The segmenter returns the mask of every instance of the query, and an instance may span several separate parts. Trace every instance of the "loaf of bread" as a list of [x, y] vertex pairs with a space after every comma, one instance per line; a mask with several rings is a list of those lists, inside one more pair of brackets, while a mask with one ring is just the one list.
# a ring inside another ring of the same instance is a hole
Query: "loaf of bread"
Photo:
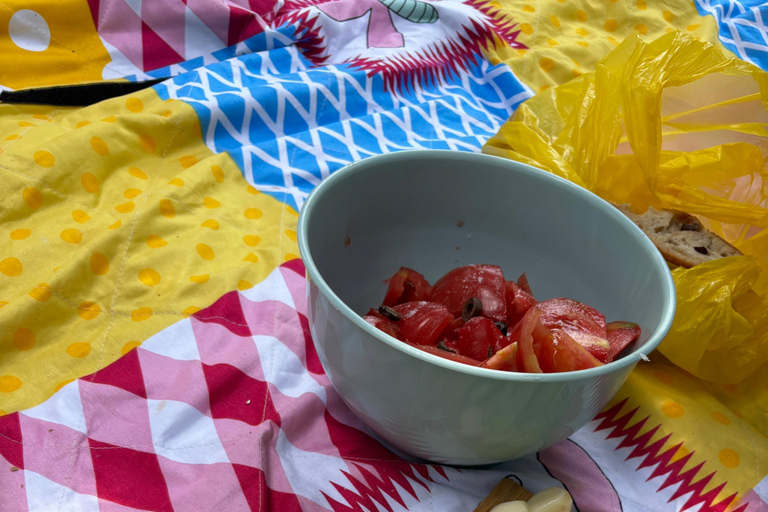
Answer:
[[624, 204], [615, 206], [643, 230], [669, 263], [687, 268], [709, 261], [724, 257], [742, 255], [740, 251], [714, 233], [706, 229], [696, 217], [683, 212], [672, 210], [657, 210], [651, 207], [645, 214], [636, 214], [629, 205]]

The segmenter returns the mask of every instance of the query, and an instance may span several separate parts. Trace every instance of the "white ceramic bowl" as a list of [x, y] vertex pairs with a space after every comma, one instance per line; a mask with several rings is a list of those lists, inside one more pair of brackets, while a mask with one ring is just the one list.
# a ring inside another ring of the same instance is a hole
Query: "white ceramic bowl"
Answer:
[[[301, 211], [298, 234], [301, 254], [307, 267], [309, 324], [323, 366], [337, 392], [373, 433], [392, 448], [425, 460], [456, 465], [484, 465], [521, 457], [550, 446], [585, 425], [606, 405], [644, 354], [651, 352], [667, 333], [675, 313], [675, 289], [666, 263], [647, 237], [616, 209], [590, 192], [550, 174], [516, 162], [480, 154], [425, 150], [396, 153], [364, 159], [334, 174], [313, 191]], [[598, 368], [559, 374], [533, 374], [502, 372], [463, 365], [414, 349], [374, 328], [358, 316], [381, 302], [387, 286], [382, 282], [404, 264], [424, 274], [431, 283], [453, 267], [473, 263], [500, 264], [508, 280], [526, 272], [537, 299], [566, 296], [596, 307], [610, 320], [638, 322], [643, 332], [638, 349], [620, 360]]]

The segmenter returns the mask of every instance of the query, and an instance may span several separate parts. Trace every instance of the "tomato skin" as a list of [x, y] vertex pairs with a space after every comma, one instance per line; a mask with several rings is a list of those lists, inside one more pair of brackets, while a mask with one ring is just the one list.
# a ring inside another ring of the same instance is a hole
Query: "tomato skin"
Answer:
[[605, 363], [610, 361], [609, 353], [610, 347], [607, 337], [605, 317], [597, 310], [583, 303], [568, 298], [556, 298], [543, 301], [537, 306], [542, 312], [541, 321], [544, 326], [552, 330], [563, 330], [575, 341], [586, 349], [601, 362]]
[[538, 302], [535, 298], [526, 292], [513, 281], [507, 281], [505, 284], [507, 308], [507, 320], [508, 328], [512, 329], [516, 326], [531, 307], [535, 306]]
[[432, 288], [423, 275], [407, 267], [401, 267], [396, 274], [386, 281], [388, 288], [384, 299], [383, 304], [390, 307], [407, 302], [428, 301], [432, 293]]
[[453, 316], [460, 316], [465, 302], [473, 296], [482, 302], [482, 316], [501, 321], [507, 321], [507, 307], [503, 273], [499, 266], [478, 264], [459, 267], [450, 271], [437, 281], [433, 287], [431, 300], [445, 305]]
[[467, 321], [465, 325], [457, 330], [457, 342], [458, 350], [460, 354], [474, 359], [478, 361], [483, 361], [489, 358], [494, 353], [502, 348], [505, 342], [505, 338], [489, 318], [482, 317], [476, 317]]
[[630, 345], [638, 339], [641, 333], [641, 329], [637, 324], [630, 322], [617, 321], [606, 324], [607, 337], [610, 347], [608, 355], [609, 361], [613, 361]]
[[401, 339], [399, 330], [397, 325], [374, 309], [372, 309], [362, 318], [375, 327], [389, 335], [398, 339]]
[[417, 302], [408, 302], [394, 306], [394, 310], [402, 316], [401, 320], [395, 322], [401, 335], [400, 339], [419, 345], [435, 345], [440, 341], [439, 337], [454, 319], [445, 306], [434, 302], [421, 301]]
[[449, 360], [473, 366], [480, 366], [480, 362], [468, 357], [458, 354], [454, 354], [450, 352], [442, 350], [430, 345], [419, 345], [410, 343], [408, 344], [423, 351]]
[[496, 353], [490, 358], [483, 362], [480, 366], [496, 370], [516, 372], [517, 371], [517, 362], [518, 346], [517, 342], [512, 342]]

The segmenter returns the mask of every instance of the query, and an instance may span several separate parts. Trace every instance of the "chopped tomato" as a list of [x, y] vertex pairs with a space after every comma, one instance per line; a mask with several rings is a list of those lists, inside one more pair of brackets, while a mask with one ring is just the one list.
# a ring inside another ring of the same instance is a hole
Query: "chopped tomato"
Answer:
[[388, 288], [384, 303], [377, 310], [371, 309], [364, 319], [383, 332], [421, 350], [456, 362], [498, 370], [534, 373], [566, 372], [596, 367], [620, 357], [640, 336], [640, 327], [630, 322], [614, 322], [607, 324], [603, 315], [592, 307], [571, 299], [559, 298], [539, 302], [534, 298], [525, 272], [515, 281], [505, 281], [501, 268], [494, 265], [469, 265], [449, 271], [432, 287], [420, 273], [403, 266], [387, 282]]
[[468, 265], [451, 270], [434, 284], [431, 300], [445, 305], [453, 316], [460, 316], [464, 305], [468, 299], [473, 297], [479, 299], [482, 304], [482, 316], [496, 320], [507, 321], [507, 312], [506, 295], [504, 285], [504, 277], [500, 267], [493, 265]]
[[606, 326], [607, 337], [610, 347], [608, 357], [610, 362], [618, 356], [630, 345], [638, 339], [641, 333], [641, 329], [636, 323], [618, 321], [609, 323]]
[[506, 291], [507, 313], [507, 323], [509, 328], [514, 328], [519, 322], [530, 308], [536, 305], [539, 302], [532, 296], [524, 290], [513, 281], [507, 281], [505, 284]]
[[372, 309], [362, 318], [375, 327], [389, 335], [396, 338], [400, 338], [399, 330], [396, 324], [375, 310]]
[[418, 301], [420, 302], [408, 302], [392, 307], [402, 318], [396, 323], [402, 339], [411, 343], [423, 345], [435, 345], [440, 341], [439, 336], [454, 319], [445, 306], [434, 302]]
[[518, 345], [515, 341], [507, 345], [501, 350], [497, 352], [490, 358], [482, 363], [481, 366], [491, 369], [516, 372], [517, 370], [517, 361]]
[[455, 339], [449, 340], [451, 339], [444, 339], [438, 343], [437, 347], [453, 353], [459, 354], [458, 341]]
[[518, 278], [517, 283], [518, 287], [526, 293], [531, 296], [533, 296], [527, 277], [525, 273], [524, 273]]
[[571, 299], [563, 298], [557, 298], [542, 302], [537, 306], [542, 312], [541, 321], [544, 326], [552, 330], [563, 330], [576, 342], [585, 348], [601, 362], [610, 362], [609, 353], [610, 346], [607, 338], [605, 318], [599, 311], [587, 305]]
[[[528, 373], [543, 373], [538, 361], [534, 349], [534, 342], [533, 333], [537, 326], [540, 330], [545, 329], [541, 324], [539, 319], [542, 313], [538, 308], [534, 307], [529, 309], [522, 319], [517, 325], [511, 334], [511, 339], [517, 342], [517, 368]], [[542, 332], [541, 334], [546, 335], [546, 332]]]
[[422, 274], [406, 267], [401, 267], [396, 274], [384, 283], [388, 283], [388, 289], [384, 299], [383, 304], [391, 307], [405, 302], [420, 301], [429, 301], [432, 293], [432, 288]]
[[457, 343], [459, 354], [481, 361], [486, 360], [505, 345], [505, 339], [499, 330], [490, 319], [483, 317], [476, 317], [467, 321], [465, 325], [457, 330]]
[[443, 350], [433, 346], [426, 345], [409, 344], [425, 352], [453, 361], [474, 366], [479, 366], [480, 362], [468, 357]]
[[534, 331], [533, 342], [539, 365], [543, 373], [554, 373], [581, 370], [600, 366], [604, 364], [596, 358], [585, 348], [571, 338], [565, 330], [551, 330], [547, 333]]
[[457, 333], [458, 329], [465, 325], [465, 321], [460, 317], [457, 318], [446, 327], [445, 331], [441, 334], [440, 338], [446, 340], [452, 341], [456, 341], [457, 337]]

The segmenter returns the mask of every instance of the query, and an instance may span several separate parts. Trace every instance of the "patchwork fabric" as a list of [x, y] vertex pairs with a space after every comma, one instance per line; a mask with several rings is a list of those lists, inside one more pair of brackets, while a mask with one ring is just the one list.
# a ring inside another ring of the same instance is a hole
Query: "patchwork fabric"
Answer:
[[[255, 288], [226, 294], [213, 305], [175, 323], [99, 372], [69, 383], [42, 405], [0, 418], [0, 474], [13, 493], [5, 495], [13, 510], [57, 507], [74, 510], [216, 510], [337, 511], [358, 510], [415, 511], [472, 510], [488, 488], [510, 473], [531, 490], [565, 484], [580, 510], [725, 510], [728, 504], [742, 503], [732, 510], [747, 510], [725, 478], [737, 478], [738, 454], [719, 457], [721, 466], [713, 462], [690, 463], [696, 458], [682, 443], [667, 443], [672, 437], [640, 408], [628, 409], [628, 398], [617, 397], [615, 404], [571, 438], [534, 456], [486, 470], [457, 469], [404, 462], [375, 441], [342, 402], [323, 372], [307, 326], [304, 268], [297, 259], [280, 266]], [[662, 396], [665, 382], [658, 382], [658, 371], [644, 369], [631, 381], [645, 389], [656, 386]], [[712, 413], [713, 425], [722, 428], [740, 421], [723, 409]], [[666, 401], [663, 408], [672, 419], [684, 416], [684, 405]], [[757, 504], [761, 498], [755, 493], [746, 498]]]
[[605, 411], [569, 439], [535, 455], [489, 469], [459, 469], [406, 462], [382, 447], [344, 405], [324, 375], [307, 328], [304, 273], [296, 244], [298, 211], [315, 185], [346, 164], [374, 155], [417, 148], [478, 151], [528, 97], [587, 72], [629, 33], [653, 38], [675, 29], [728, 49], [737, 57], [767, 69], [766, 4], [760, 0], [677, 0], [663, 4], [641, 0], [541, 0], [534, 2], [499, 0], [44, 0], [0, 5], [0, 88], [8, 89], [120, 79], [169, 78], [151, 89], [81, 108], [0, 103], [0, 362], [0, 510], [88, 510], [471, 511], [501, 478], [511, 474], [533, 492], [552, 485], [567, 487], [580, 511], [768, 512], [768, 431], [761, 397], [768, 389], [768, 372], [759, 372], [735, 387], [701, 382], [655, 354], [635, 371]]

